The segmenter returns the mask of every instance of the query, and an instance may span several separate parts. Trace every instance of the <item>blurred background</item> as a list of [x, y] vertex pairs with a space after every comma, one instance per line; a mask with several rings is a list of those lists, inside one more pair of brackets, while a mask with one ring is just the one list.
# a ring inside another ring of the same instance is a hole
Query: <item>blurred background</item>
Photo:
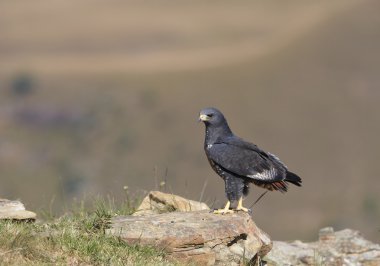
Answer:
[[[133, 197], [142, 197], [146, 191], [158, 188], [161, 181], [166, 183], [160, 189], [196, 200], [200, 199], [217, 208], [225, 204], [224, 183], [210, 168], [203, 150], [204, 126], [197, 123], [198, 113], [203, 107], [214, 106], [222, 110], [236, 134], [279, 156], [291, 169], [303, 178], [304, 184], [301, 189], [292, 186], [287, 194], [269, 193], [254, 207], [253, 216], [258, 225], [276, 240], [315, 240], [319, 228], [332, 225], [336, 229], [351, 228], [359, 230], [368, 238], [378, 242], [380, 238], [380, 183], [379, 179], [380, 121], [380, 1], [371, 0], [321, 1], [152, 1], [90, 0], [24, 1], [2, 0], [0, 4], [0, 198], [21, 199], [30, 209], [38, 212], [48, 208], [61, 215], [74, 199], [91, 201], [95, 194], [121, 201], [126, 199], [125, 185]], [[262, 189], [254, 187], [244, 204], [249, 207], [261, 193]]]

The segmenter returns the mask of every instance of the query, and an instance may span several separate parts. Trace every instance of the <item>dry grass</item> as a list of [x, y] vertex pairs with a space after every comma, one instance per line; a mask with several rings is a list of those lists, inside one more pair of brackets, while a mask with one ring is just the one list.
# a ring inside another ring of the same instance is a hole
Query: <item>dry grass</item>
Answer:
[[58, 219], [53, 220], [49, 222], [27, 223], [16, 223], [9, 221], [0, 221], [0, 264], [5, 265], [39, 265], [43, 264], [92, 265], [172, 265], [168, 262], [164, 260], [164, 252], [158, 251], [151, 247], [142, 247], [135, 245], [127, 245], [120, 239], [106, 235], [104, 231], [108, 224], [110, 218], [117, 213], [129, 213], [131, 210], [123, 208], [119, 210], [115, 210], [114, 206], [108, 202], [98, 200], [93, 211], [86, 211], [82, 208], [73, 206], [76, 210]]

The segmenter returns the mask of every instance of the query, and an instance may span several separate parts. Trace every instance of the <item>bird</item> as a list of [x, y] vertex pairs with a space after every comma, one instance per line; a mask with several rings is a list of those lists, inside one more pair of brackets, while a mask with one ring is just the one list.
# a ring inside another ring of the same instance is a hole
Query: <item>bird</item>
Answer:
[[[270, 191], [279, 191], [285, 193], [288, 189], [289, 183], [300, 187], [302, 182], [301, 178], [296, 173], [290, 172], [285, 164], [275, 155], [261, 149], [255, 144], [248, 142], [237, 136], [232, 132], [222, 112], [215, 108], [211, 107], [200, 110], [199, 120], [205, 124], [205, 132], [204, 149], [208, 160], [213, 170], [224, 180], [225, 186], [225, 193], [228, 200], [224, 208], [212, 211], [217, 214], [222, 214], [233, 213], [237, 211], [250, 212], [248, 208], [243, 207], [243, 196], [248, 195], [250, 183]], [[230, 209], [231, 203], [238, 201], [236, 209]]]

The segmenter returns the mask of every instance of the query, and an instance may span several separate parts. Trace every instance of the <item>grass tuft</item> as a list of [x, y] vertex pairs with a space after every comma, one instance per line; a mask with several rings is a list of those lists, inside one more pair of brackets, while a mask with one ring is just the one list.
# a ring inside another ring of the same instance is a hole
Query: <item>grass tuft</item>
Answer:
[[166, 265], [171, 264], [166, 261], [164, 252], [158, 250], [152, 247], [146, 247], [135, 245], [128, 245], [119, 238], [111, 236], [105, 234], [105, 230], [109, 227], [110, 219], [117, 214], [130, 214], [132, 211], [129, 207], [123, 206], [116, 208], [113, 201], [99, 199], [95, 201], [93, 210], [85, 210], [82, 204], [71, 213], [69, 213], [55, 220], [50, 221], [46, 223], [15, 223], [11, 221], [0, 221], [0, 264], [23, 265], [58, 264], [74, 264], [109, 265]]

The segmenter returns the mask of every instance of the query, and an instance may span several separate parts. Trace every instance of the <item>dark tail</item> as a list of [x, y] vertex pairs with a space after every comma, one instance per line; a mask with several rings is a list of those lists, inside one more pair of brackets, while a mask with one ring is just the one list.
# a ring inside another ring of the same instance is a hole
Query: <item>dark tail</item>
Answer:
[[286, 175], [285, 181], [289, 182], [297, 186], [301, 186], [302, 181], [300, 177], [297, 175], [293, 173], [288, 171]]

